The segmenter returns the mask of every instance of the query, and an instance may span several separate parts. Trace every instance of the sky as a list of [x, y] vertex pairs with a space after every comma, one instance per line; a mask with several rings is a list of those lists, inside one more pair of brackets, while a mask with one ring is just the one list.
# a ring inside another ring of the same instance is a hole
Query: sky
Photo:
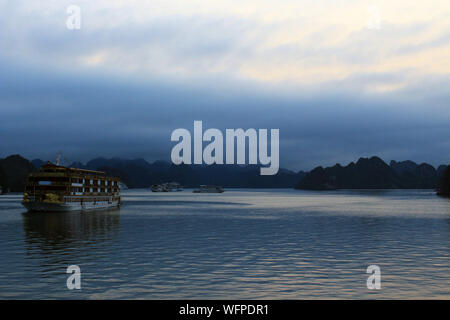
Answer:
[[[360, 158], [376, 155], [387, 161], [408, 159], [437, 165], [450, 163], [450, 2], [433, 0], [405, 1], [301, 0], [207, 0], [150, 0], [43, 1], [0, 0], [0, 157], [18, 153], [30, 159], [54, 160], [60, 150], [69, 161], [86, 161], [96, 157], [144, 158], [149, 161], [170, 160], [170, 152], [175, 143], [170, 141], [172, 130], [184, 127], [192, 132], [194, 120], [202, 120], [204, 128], [280, 129], [280, 166], [293, 170], [309, 170], [319, 165], [347, 164]], [[66, 9], [73, 4], [80, 7], [81, 29], [69, 29], [66, 24], [71, 15]]]

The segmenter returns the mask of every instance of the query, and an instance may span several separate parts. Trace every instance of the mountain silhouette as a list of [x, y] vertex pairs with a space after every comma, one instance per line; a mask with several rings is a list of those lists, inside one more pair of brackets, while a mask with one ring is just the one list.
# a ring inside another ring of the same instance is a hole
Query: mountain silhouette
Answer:
[[450, 197], [450, 166], [447, 166], [444, 171], [440, 179], [438, 187], [438, 195], [449, 197]]
[[419, 165], [414, 162], [409, 160], [400, 162], [392, 161], [387, 165], [383, 160], [376, 156], [369, 158], [360, 158], [356, 163], [352, 162], [348, 165], [344, 167], [339, 164], [326, 168], [318, 167], [309, 172], [304, 178], [297, 183], [296, 189], [319, 190], [348, 189], [395, 189], [399, 188], [410, 189], [432, 189], [436, 188], [442, 169], [441, 165], [438, 170], [428, 164], [424, 163]]
[[[106, 171], [108, 175], [118, 176], [129, 188], [146, 188], [154, 184], [176, 181], [187, 187], [196, 187], [201, 184], [213, 184], [225, 187], [250, 188], [292, 188], [312, 190], [351, 189], [394, 189], [398, 188], [415, 189], [433, 189], [437, 188], [440, 177], [448, 173], [448, 166], [442, 165], [436, 169], [427, 163], [418, 164], [410, 160], [398, 162], [392, 160], [388, 166], [380, 157], [360, 158], [356, 163], [352, 162], [346, 166], [336, 165], [332, 167], [323, 168], [319, 166], [309, 172], [295, 172], [281, 168], [277, 174], [272, 176], [260, 176], [260, 165], [178, 165], [165, 161], [157, 161], [150, 163], [143, 159], [104, 158], [100, 157], [91, 160], [84, 164], [80, 162], [73, 162], [69, 167]], [[19, 155], [13, 155], [0, 160], [0, 185], [3, 191], [22, 192], [28, 174], [47, 162], [39, 159], [29, 161]], [[444, 178], [439, 185], [442, 194], [447, 192], [447, 185]]]
[[[284, 169], [280, 169], [276, 175], [270, 176], [260, 176], [260, 165], [190, 165], [182, 164], [178, 165], [165, 161], [160, 160], [150, 163], [143, 159], [131, 159], [113, 158], [109, 159], [101, 157], [90, 160], [85, 164], [79, 162], [75, 162], [69, 165], [69, 167], [105, 171], [107, 174], [120, 177], [125, 184], [131, 188], [145, 188], [155, 184], [173, 181], [177, 181], [186, 187], [197, 187], [201, 184], [211, 184], [220, 185], [224, 187], [261, 188], [293, 188], [295, 184], [307, 173], [301, 172], [296, 173], [292, 171]], [[46, 163], [36, 158], [32, 163], [39, 164]]]
[[25, 184], [26, 179], [29, 174], [35, 170], [35, 168], [31, 162], [19, 155], [11, 155], [4, 159], [0, 159], [0, 169], [2, 173], [0, 173], [0, 181], [3, 191], [4, 192], [8, 190], [12, 192], [23, 192]]

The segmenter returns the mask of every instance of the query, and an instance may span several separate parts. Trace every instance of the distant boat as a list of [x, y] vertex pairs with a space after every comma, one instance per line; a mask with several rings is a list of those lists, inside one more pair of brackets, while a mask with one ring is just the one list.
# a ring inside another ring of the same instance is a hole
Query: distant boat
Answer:
[[182, 191], [182, 185], [177, 182], [169, 182], [171, 183], [155, 184], [151, 186], [151, 191], [154, 192], [169, 192]]
[[162, 192], [164, 191], [162, 185], [156, 184], [155, 184], [151, 186], [151, 191], [154, 192]]
[[195, 193], [222, 193], [225, 191], [221, 188], [223, 187], [212, 185], [200, 185], [200, 188], [192, 191]]
[[182, 187], [180, 183], [176, 182], [171, 182], [163, 185], [165, 189], [169, 192], [180, 191], [182, 191]]

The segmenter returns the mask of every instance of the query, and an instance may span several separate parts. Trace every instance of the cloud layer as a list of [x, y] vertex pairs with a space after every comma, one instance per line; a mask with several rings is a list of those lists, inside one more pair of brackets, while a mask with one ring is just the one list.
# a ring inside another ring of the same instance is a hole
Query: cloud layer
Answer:
[[[450, 160], [450, 6], [447, 1], [429, 1], [418, 4], [405, 1], [366, 3], [357, 1], [248, 1], [76, 1], [81, 10], [81, 30], [68, 30], [66, 9], [73, 1], [0, 1], [0, 111], [0, 157], [15, 152], [31, 157], [53, 158], [56, 151], [61, 150], [75, 160], [85, 160], [98, 155], [132, 157], [143, 157], [149, 160], [169, 159], [171, 146], [170, 133], [180, 127], [191, 129], [194, 120], [203, 120], [204, 126], [220, 128], [280, 128], [280, 165], [294, 169], [308, 169], [317, 164], [347, 163], [357, 157], [376, 154], [386, 159], [410, 159], [440, 164]], [[379, 12], [380, 29], [368, 29], [369, 5], [375, 5]]]

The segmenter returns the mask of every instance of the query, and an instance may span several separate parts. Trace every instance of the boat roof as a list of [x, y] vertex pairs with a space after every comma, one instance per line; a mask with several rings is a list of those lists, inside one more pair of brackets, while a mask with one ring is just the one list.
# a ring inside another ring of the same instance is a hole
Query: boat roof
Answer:
[[56, 169], [67, 170], [76, 171], [94, 174], [105, 174], [105, 172], [101, 171], [84, 169], [69, 167], [68, 167], [57, 165], [50, 163], [49, 163], [42, 165], [42, 167], [40, 168], [47, 169]]

